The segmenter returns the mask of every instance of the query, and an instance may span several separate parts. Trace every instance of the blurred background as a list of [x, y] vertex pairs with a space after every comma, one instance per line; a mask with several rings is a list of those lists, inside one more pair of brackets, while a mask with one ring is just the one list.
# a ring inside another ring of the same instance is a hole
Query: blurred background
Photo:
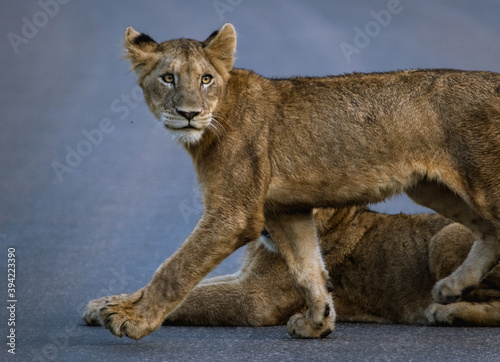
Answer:
[[[19, 329], [36, 351], [45, 345], [38, 333], [49, 324], [63, 328], [79, 323], [83, 304], [96, 297], [136, 290], [146, 284], [160, 263], [173, 253], [192, 230], [202, 212], [195, 174], [189, 156], [166, 133], [149, 112], [127, 62], [122, 59], [122, 35], [129, 25], [159, 41], [182, 37], [202, 40], [227, 21], [233, 23], [238, 33], [236, 67], [249, 68], [267, 77], [312, 76], [418, 68], [452, 68], [500, 72], [500, 3], [496, 0], [469, 1], [463, 0], [306, 1], [227, 0], [187, 1], [174, 0], [119, 1], [35, 0], [4, 3], [0, 14], [1, 114], [0, 149], [0, 253], [13, 246], [17, 251], [18, 297], [23, 303], [24, 312], [18, 314]], [[380, 211], [393, 213], [425, 211], [403, 196], [373, 207]], [[240, 251], [216, 269], [215, 274], [236, 271]], [[42, 310], [34, 316], [27, 311]]]

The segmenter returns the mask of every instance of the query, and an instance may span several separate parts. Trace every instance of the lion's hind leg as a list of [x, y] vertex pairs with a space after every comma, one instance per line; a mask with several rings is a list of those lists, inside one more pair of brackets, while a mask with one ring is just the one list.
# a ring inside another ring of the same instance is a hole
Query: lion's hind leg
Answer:
[[[436, 303], [431, 304], [425, 312], [425, 318], [430, 325], [451, 325], [488, 326], [500, 326], [500, 266], [496, 266], [473, 291], [465, 295], [457, 302], [445, 305]], [[429, 246], [430, 270], [435, 280], [439, 280], [449, 275], [463, 263], [474, 242], [474, 236], [469, 229], [458, 223], [451, 223], [438, 232], [431, 240]]]
[[433, 300], [440, 304], [452, 303], [478, 285], [484, 277], [496, 264], [500, 256], [500, 244], [499, 240], [500, 232], [492, 223], [487, 221], [457, 194], [450, 190], [447, 186], [436, 181], [423, 180], [406, 192], [413, 200], [438, 212], [443, 215], [461, 223], [472, 231], [475, 241], [466, 259], [452, 274], [437, 282], [433, 290]]

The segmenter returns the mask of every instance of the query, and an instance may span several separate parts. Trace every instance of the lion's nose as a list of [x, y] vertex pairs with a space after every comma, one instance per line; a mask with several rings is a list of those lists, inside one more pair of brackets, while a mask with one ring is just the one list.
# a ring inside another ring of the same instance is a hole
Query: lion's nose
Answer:
[[185, 118], [189, 121], [191, 120], [201, 112], [188, 112], [177, 109], [176, 108], [177, 113]]

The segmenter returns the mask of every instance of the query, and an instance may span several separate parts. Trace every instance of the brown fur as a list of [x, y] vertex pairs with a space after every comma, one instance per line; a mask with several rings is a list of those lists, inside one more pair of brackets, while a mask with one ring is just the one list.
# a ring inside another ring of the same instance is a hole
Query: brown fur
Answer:
[[[335, 209], [317, 210], [315, 215], [323, 258], [333, 285], [333, 298], [338, 321], [395, 323], [500, 326], [500, 267], [496, 267], [478, 287], [459, 301], [444, 306], [432, 303], [431, 290], [437, 281], [453, 272], [465, 259], [475, 239], [467, 228], [437, 215], [385, 215], [372, 212], [362, 208]], [[220, 276], [205, 280], [192, 290], [184, 302], [167, 317], [165, 324], [224, 325], [242, 325], [259, 326], [284, 324], [293, 315], [304, 310], [304, 302], [287, 272], [287, 265], [279, 254], [269, 251], [261, 241], [257, 240], [249, 244], [241, 270], [233, 275]]]
[[[173, 40], [159, 44], [130, 28], [126, 30], [125, 41], [128, 54], [151, 111], [184, 146], [192, 157], [203, 194], [205, 211], [196, 228], [177, 252], [161, 265], [147, 286], [128, 297], [117, 299], [101, 307], [101, 318], [112, 333], [138, 339], [158, 328], [168, 313], [178, 306], [196, 284], [221, 261], [240, 246], [257, 238], [265, 223], [280, 254], [284, 257], [294, 284], [305, 299], [306, 311], [292, 316], [286, 328], [293, 337], [322, 337], [333, 330], [335, 316], [331, 297], [325, 286], [328, 279], [314, 231], [313, 207], [338, 207], [379, 201], [403, 191], [416, 201], [470, 228], [476, 239], [467, 259], [452, 275], [438, 282], [433, 291], [434, 301], [442, 303], [454, 301], [467, 289], [475, 287], [499, 259], [500, 250], [500, 75], [495, 73], [440, 70], [410, 71], [317, 78], [267, 79], [247, 70], [231, 68], [237, 39], [232, 25], [227, 24], [203, 42], [185, 39]], [[208, 76], [210, 83], [201, 83]]]
[[[361, 207], [342, 209], [315, 209], [315, 218], [322, 254], [333, 285], [333, 298], [338, 321], [361, 322], [490, 326], [500, 326], [500, 266], [495, 267], [479, 286], [456, 302], [446, 305], [432, 303], [431, 289], [436, 282], [454, 271], [465, 259], [474, 241], [472, 233], [466, 228], [438, 215], [425, 214], [415, 215], [386, 215], [373, 212]], [[284, 324], [292, 315], [304, 311], [304, 301], [288, 273], [285, 261], [279, 254], [265, 246], [271, 241], [263, 236], [258, 240], [249, 243], [240, 270], [233, 274], [214, 277], [201, 281], [189, 294], [182, 304], [167, 316], [164, 325], [232, 325], [263, 326]], [[99, 309], [104, 303], [104, 298], [93, 302], [86, 311], [85, 319], [89, 324], [100, 325]]]

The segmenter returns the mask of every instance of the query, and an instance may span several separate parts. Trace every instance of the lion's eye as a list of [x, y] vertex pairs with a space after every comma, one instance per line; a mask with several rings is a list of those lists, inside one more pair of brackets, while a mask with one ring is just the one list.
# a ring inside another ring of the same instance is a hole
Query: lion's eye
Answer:
[[161, 76], [161, 80], [166, 83], [170, 84], [174, 83], [174, 76], [172, 74], [168, 73]]
[[207, 74], [203, 76], [201, 80], [203, 85], [204, 84], [206, 85], [208, 84], [212, 81], [213, 77], [212, 75]]

